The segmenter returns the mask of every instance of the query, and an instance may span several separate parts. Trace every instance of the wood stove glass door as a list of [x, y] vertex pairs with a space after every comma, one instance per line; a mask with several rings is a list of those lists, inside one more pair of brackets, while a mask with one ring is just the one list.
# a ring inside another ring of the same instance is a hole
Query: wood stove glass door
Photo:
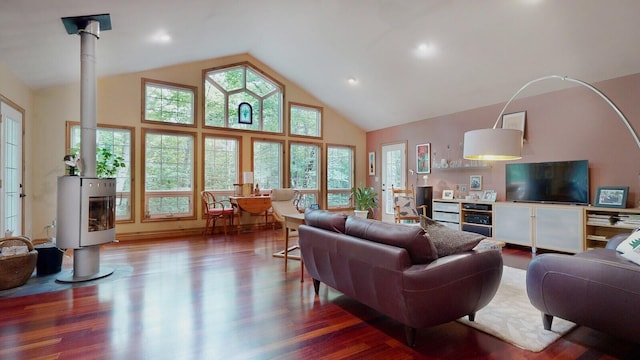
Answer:
[[0, 175], [1, 182], [0, 193], [0, 229], [2, 233], [7, 230], [12, 231], [13, 235], [22, 235], [22, 199], [25, 195], [23, 189], [22, 141], [23, 125], [23, 121], [22, 112], [7, 103], [1, 101], [0, 110], [2, 117], [0, 140], [0, 164], [1, 168]]

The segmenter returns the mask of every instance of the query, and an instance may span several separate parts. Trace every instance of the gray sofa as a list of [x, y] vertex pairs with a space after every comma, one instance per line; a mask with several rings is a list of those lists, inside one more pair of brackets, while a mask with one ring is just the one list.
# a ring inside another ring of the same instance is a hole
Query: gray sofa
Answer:
[[550, 331], [554, 316], [635, 342], [640, 344], [640, 312], [636, 309], [640, 301], [640, 266], [623, 258], [615, 249], [621, 241], [625, 240], [628, 234], [614, 236], [608, 243], [606, 248], [589, 250], [575, 255], [555, 254], [544, 254], [537, 256], [530, 262], [527, 273], [527, 293], [532, 305], [542, 312], [543, 327]]
[[305, 215], [305, 224], [299, 227], [299, 244], [305, 267], [312, 278], [317, 295], [321, 282], [405, 325], [406, 340], [411, 347], [415, 344], [416, 329], [442, 324], [466, 316], [473, 321], [475, 312], [488, 304], [495, 294], [500, 283], [503, 267], [501, 252], [493, 250], [487, 251], [468, 251], [438, 258], [436, 249], [421, 227], [386, 223], [318, 210], [312, 211], [306, 210]]

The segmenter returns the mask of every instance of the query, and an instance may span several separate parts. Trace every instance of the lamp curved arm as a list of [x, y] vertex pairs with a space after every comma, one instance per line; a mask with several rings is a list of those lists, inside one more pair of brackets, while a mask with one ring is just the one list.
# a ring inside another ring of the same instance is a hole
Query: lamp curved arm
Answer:
[[632, 126], [618, 107], [602, 92], [590, 84], [583, 81], [566, 76], [554, 75], [549, 75], [532, 80], [528, 82], [519, 89], [507, 102], [498, 116], [493, 128], [496, 129], [505, 111], [509, 105], [524, 89], [533, 84], [542, 81], [550, 79], [556, 79], [569, 81], [586, 87], [594, 92], [608, 104], [616, 113], [631, 134], [638, 148], [640, 149], [640, 140]]

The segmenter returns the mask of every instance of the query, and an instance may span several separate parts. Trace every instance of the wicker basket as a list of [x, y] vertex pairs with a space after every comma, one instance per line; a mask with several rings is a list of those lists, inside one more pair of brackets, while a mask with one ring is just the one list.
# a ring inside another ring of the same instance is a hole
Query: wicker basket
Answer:
[[28, 249], [28, 253], [24, 254], [5, 256], [0, 256], [0, 290], [8, 289], [20, 286], [26, 283], [31, 276], [36, 266], [38, 253], [34, 248], [29, 238], [21, 236], [15, 237], [0, 238], [0, 247], [11, 246], [22, 246], [26, 245]]

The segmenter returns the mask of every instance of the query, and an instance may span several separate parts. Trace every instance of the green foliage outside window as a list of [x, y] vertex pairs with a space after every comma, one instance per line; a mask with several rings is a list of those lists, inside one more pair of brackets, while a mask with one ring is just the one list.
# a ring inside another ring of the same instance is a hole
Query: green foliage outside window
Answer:
[[300, 189], [319, 189], [319, 180], [318, 172], [319, 160], [319, 149], [317, 145], [296, 144], [292, 144], [290, 148], [291, 183], [293, 188]]
[[234, 190], [233, 184], [238, 182], [239, 156], [239, 141], [234, 138], [228, 138], [208, 136], [204, 139], [205, 155], [205, 161], [204, 170], [205, 180], [204, 189], [212, 191], [229, 191]]
[[[193, 213], [191, 198], [193, 187], [194, 159], [194, 140], [192, 135], [183, 135], [156, 133], [147, 133], [145, 139], [145, 194], [148, 206], [146, 212], [148, 217], [164, 214], [175, 215], [189, 215]], [[181, 192], [185, 195], [174, 195]], [[163, 195], [163, 192], [172, 194]]]
[[145, 82], [145, 119], [149, 121], [156, 121], [169, 123], [194, 125], [194, 92], [189, 89], [183, 89], [175, 87]]
[[290, 105], [290, 130], [292, 134], [317, 137], [321, 136], [320, 130], [321, 126], [321, 111], [315, 107], [311, 107], [298, 105]]
[[328, 208], [345, 208], [351, 206], [350, 191], [354, 182], [353, 178], [354, 174], [353, 165], [354, 152], [352, 148], [347, 146], [328, 146], [327, 151], [327, 204]]
[[275, 142], [258, 140], [253, 142], [253, 162], [254, 182], [260, 185], [260, 188], [267, 189], [279, 188], [283, 187], [282, 180], [283, 163], [282, 165], [283, 150], [281, 142]]
[[[282, 133], [282, 90], [280, 86], [255, 70], [249, 65], [240, 65], [228, 68], [213, 70], [206, 73], [203, 86], [204, 90], [205, 105], [204, 122], [206, 126], [221, 127], [275, 133]], [[238, 105], [242, 102], [249, 102], [253, 109], [253, 124], [238, 124]]]

